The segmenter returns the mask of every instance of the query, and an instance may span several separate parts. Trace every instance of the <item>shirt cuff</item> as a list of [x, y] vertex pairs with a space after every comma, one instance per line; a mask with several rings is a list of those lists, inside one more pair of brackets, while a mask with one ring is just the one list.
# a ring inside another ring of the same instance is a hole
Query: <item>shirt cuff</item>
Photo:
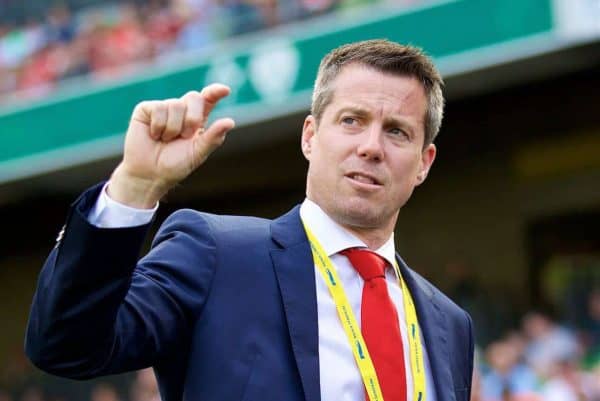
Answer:
[[151, 209], [140, 209], [127, 206], [120, 203], [110, 198], [106, 191], [108, 182], [104, 186], [94, 206], [90, 211], [88, 218], [88, 222], [96, 227], [105, 228], [124, 228], [148, 224], [152, 219], [159, 206], [159, 202]]

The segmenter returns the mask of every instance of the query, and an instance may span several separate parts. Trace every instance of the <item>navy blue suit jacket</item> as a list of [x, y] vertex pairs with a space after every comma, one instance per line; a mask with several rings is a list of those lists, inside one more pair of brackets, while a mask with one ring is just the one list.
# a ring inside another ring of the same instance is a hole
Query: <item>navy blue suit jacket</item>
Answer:
[[[26, 353], [38, 367], [56, 375], [82, 379], [154, 366], [163, 401], [229, 401], [237, 400], [254, 401], [320, 401], [317, 309], [314, 266], [308, 242], [300, 220], [298, 207], [273, 221], [249, 217], [211, 215], [190, 210], [177, 211], [166, 220], [155, 237], [151, 251], [139, 261], [139, 254], [148, 226], [101, 230], [89, 224], [86, 217], [100, 190], [99, 185], [83, 194], [70, 210], [62, 238], [49, 256], [41, 272], [31, 311], [26, 338]], [[473, 341], [470, 317], [399, 259], [402, 273], [413, 296], [431, 364], [438, 401], [468, 401], [470, 392], [473, 355]]]

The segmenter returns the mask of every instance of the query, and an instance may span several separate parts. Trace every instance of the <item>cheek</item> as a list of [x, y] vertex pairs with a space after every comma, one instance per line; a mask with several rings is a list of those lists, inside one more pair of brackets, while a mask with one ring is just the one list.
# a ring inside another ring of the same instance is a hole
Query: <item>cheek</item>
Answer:
[[421, 168], [421, 158], [414, 156], [416, 157], [411, 157], [400, 160], [398, 163], [394, 164], [394, 171], [393, 175], [396, 182], [407, 183], [415, 184], [417, 181], [417, 177]]
[[328, 143], [318, 143], [317, 147], [313, 148], [313, 152], [322, 168], [330, 170], [336, 168], [342, 160], [339, 149], [334, 146]]
[[325, 189], [331, 184], [334, 179], [336, 170], [338, 169], [338, 164], [327, 151], [326, 149], [320, 148], [313, 148], [311, 156], [310, 165], [313, 177], [318, 185]]

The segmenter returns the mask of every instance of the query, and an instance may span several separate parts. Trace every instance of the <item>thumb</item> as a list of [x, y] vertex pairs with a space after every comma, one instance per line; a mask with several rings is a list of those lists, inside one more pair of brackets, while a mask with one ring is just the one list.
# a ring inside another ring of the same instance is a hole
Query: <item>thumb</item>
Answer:
[[199, 130], [193, 138], [194, 146], [193, 145], [194, 151], [195, 167], [196, 167], [203, 163], [210, 154], [224, 142], [227, 132], [234, 128], [235, 124], [234, 120], [230, 118], [223, 118], [215, 121], [210, 125], [210, 127], [203, 132]]

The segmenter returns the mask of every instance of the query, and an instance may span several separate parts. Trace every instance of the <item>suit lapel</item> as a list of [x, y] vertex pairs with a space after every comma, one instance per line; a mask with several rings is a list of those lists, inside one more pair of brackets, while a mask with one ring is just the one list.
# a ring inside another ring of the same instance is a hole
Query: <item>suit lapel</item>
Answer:
[[433, 289], [420, 278], [415, 275], [407, 266], [401, 258], [397, 255], [403, 279], [404, 279], [414, 301], [418, 319], [430, 363], [431, 371], [436, 391], [437, 401], [455, 401], [454, 386], [450, 368], [450, 360], [447, 341], [448, 331], [446, 320], [443, 314], [435, 300]]
[[299, 216], [299, 206], [288, 213], [273, 221], [271, 225], [271, 236], [278, 246], [270, 251], [271, 256], [279, 285], [290, 335], [290, 339], [305, 395], [306, 401], [320, 401], [319, 365], [318, 344], [318, 322], [315, 277], [314, 266], [310, 247]]

